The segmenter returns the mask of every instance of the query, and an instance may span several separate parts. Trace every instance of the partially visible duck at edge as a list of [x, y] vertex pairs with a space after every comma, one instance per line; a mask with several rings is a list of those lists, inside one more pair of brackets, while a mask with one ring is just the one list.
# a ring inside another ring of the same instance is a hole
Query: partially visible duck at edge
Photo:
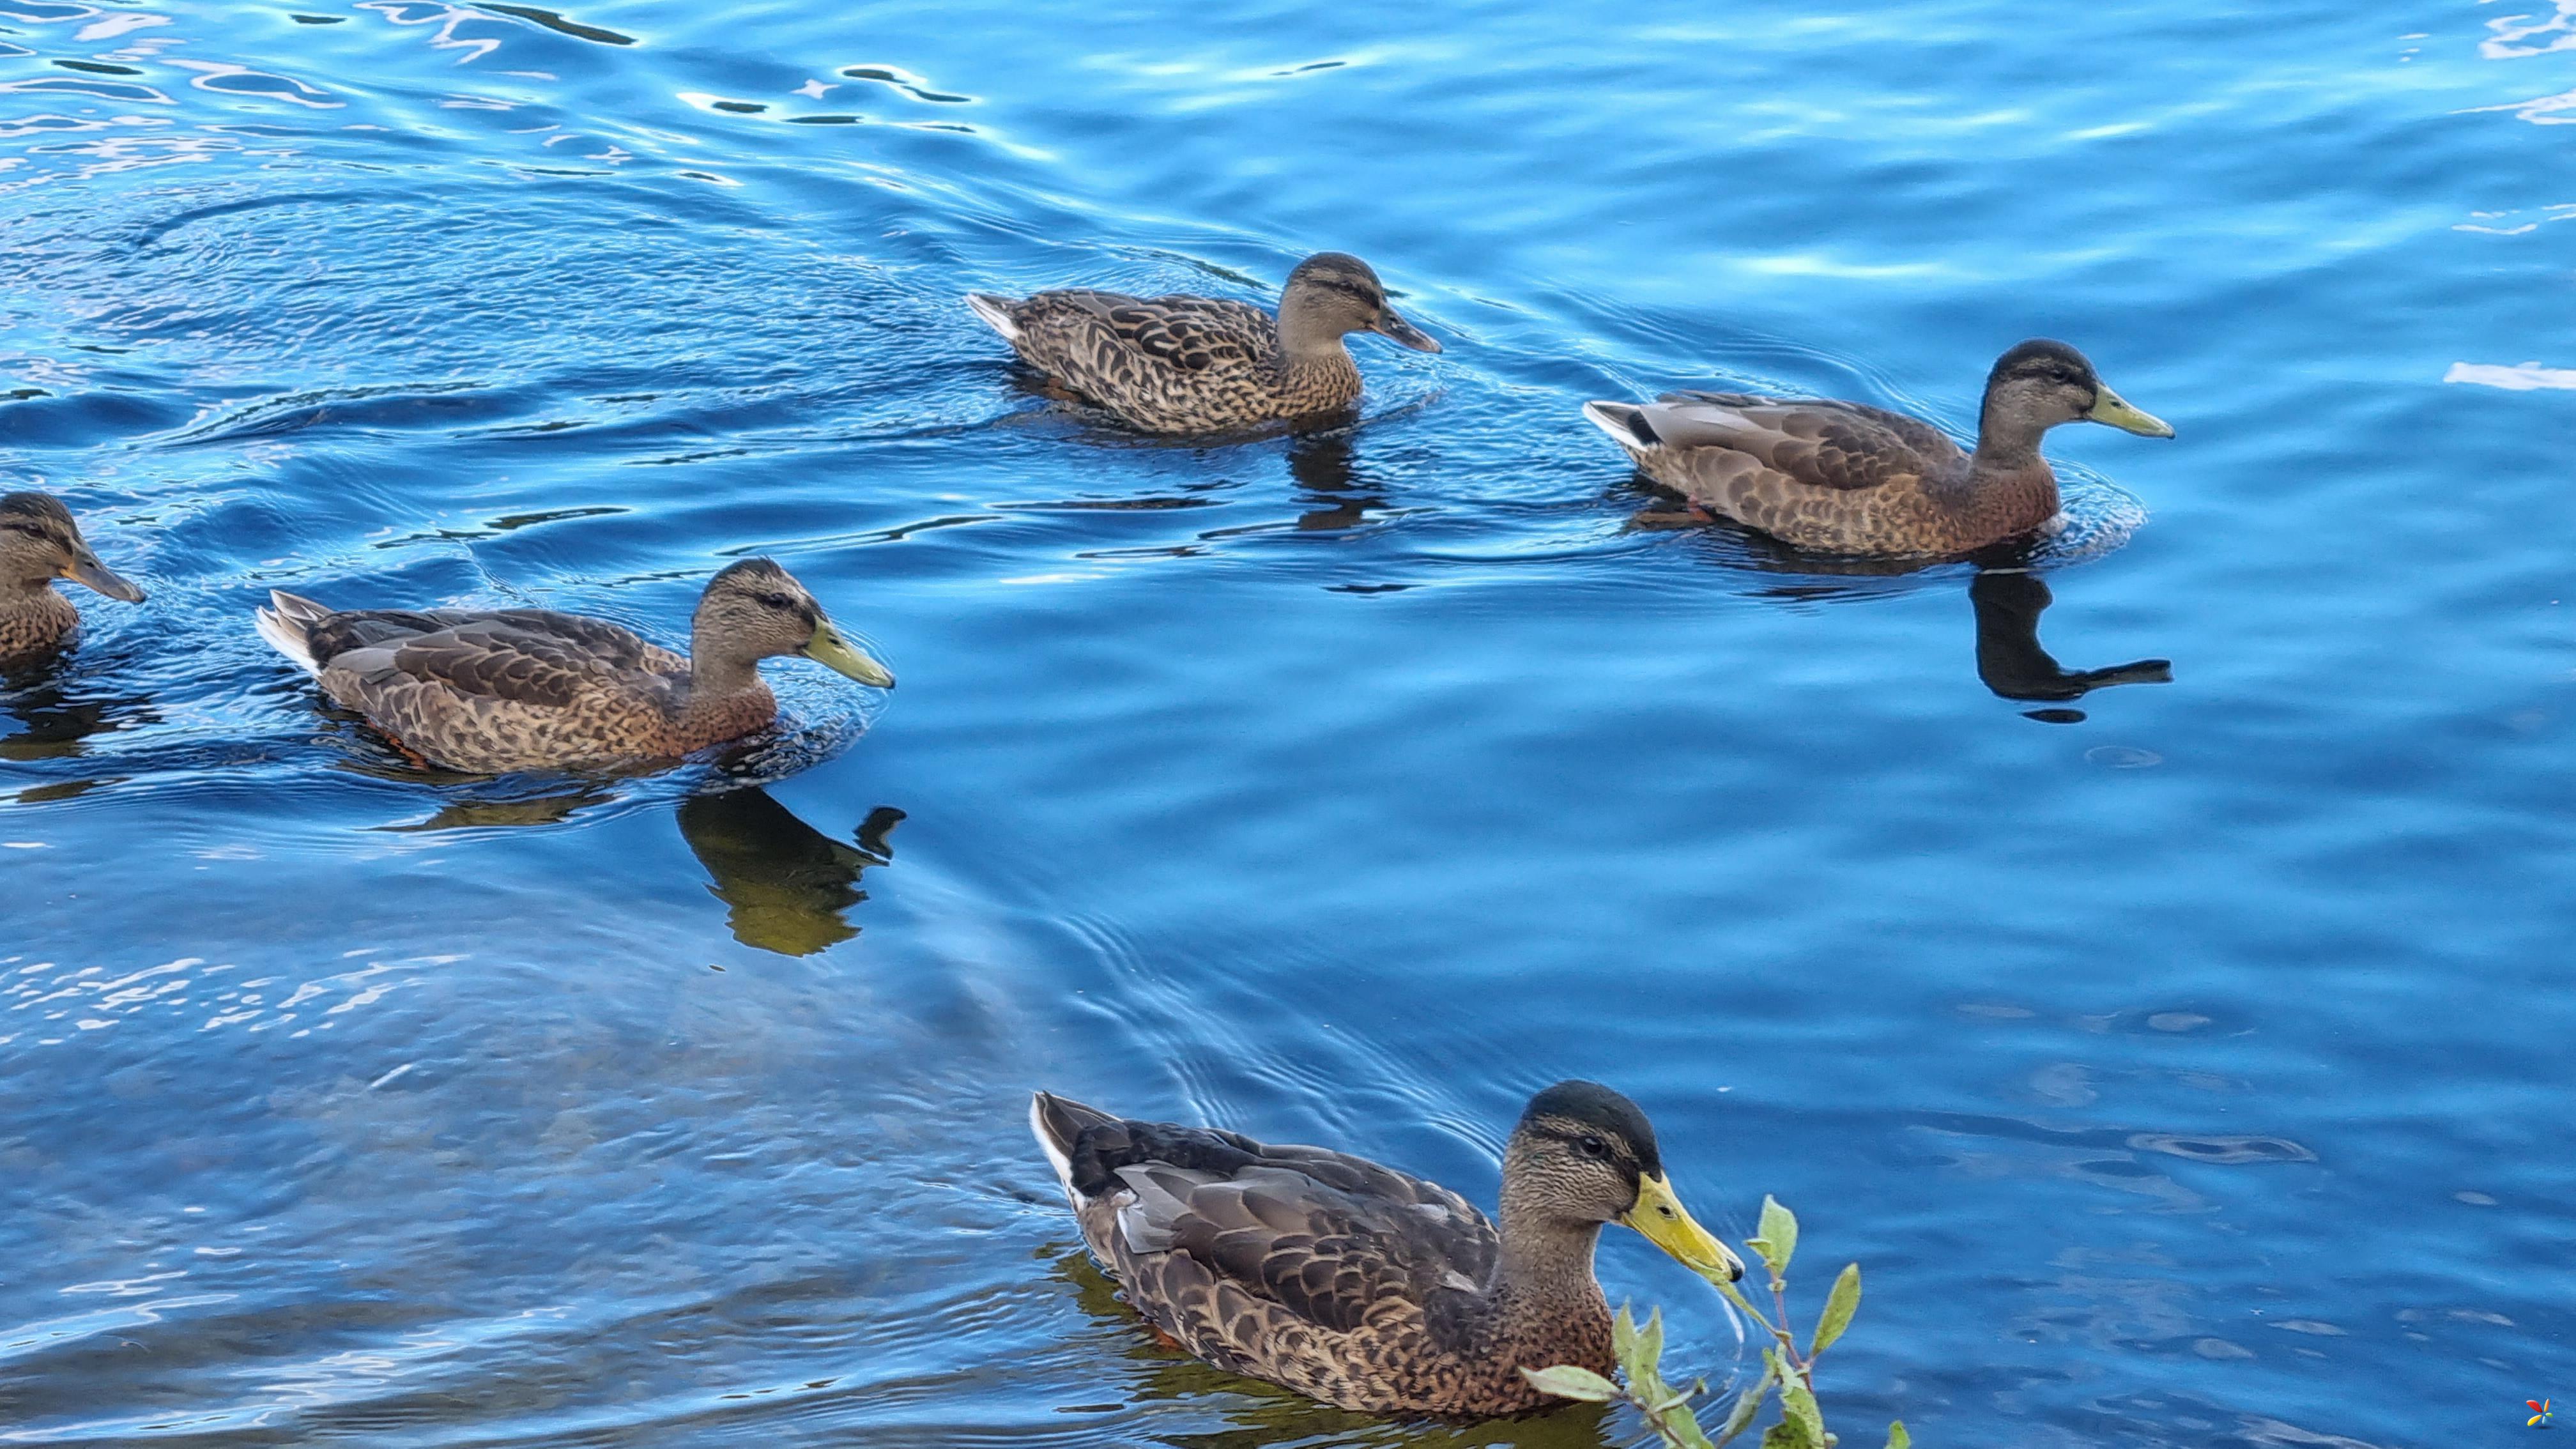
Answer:
[[140, 604], [146, 591], [105, 566], [86, 541], [67, 507], [49, 494], [27, 491], [0, 496], [0, 667], [33, 663], [60, 650], [77, 631], [81, 618], [74, 604], [51, 586], [56, 579], [69, 579], [111, 599]]
[[869, 686], [891, 689], [896, 680], [882, 665], [844, 640], [807, 590], [771, 559], [733, 563], [710, 580], [694, 612], [689, 652], [684, 657], [605, 620], [541, 610], [335, 610], [293, 594], [272, 592], [272, 607], [258, 610], [258, 631], [274, 648], [318, 679], [325, 693], [426, 763], [464, 772], [586, 768], [639, 760], [670, 759], [760, 730], [775, 718], [777, 701], [756, 667], [769, 656], [801, 655]]
[[2142, 436], [2170, 438], [2174, 428], [2126, 402], [2101, 380], [2083, 354], [2061, 342], [2035, 339], [2014, 346], [1995, 363], [1985, 386], [1975, 451], [1964, 451], [1940, 429], [1918, 418], [1853, 402], [1691, 391], [1667, 394], [1647, 405], [1594, 400], [1583, 413], [1623, 448], [1646, 477], [1697, 506], [1813, 551], [1865, 555], [1948, 555], [1966, 552], [2041, 528], [2061, 510], [2056, 477], [2039, 450], [2044, 433], [2063, 422], [2094, 421]]
[[1341, 411], [1358, 399], [1362, 379], [1343, 339], [1354, 331], [1374, 332], [1414, 350], [1437, 354], [1442, 346], [1394, 311], [1374, 270], [1356, 256], [1325, 251], [1300, 262], [1287, 279], [1277, 316], [1243, 301], [1180, 294], [1149, 298], [1085, 289], [1047, 290], [1019, 300], [986, 293], [968, 294], [969, 305], [1031, 365], [1062, 386], [1146, 432], [1179, 434], [1204, 433]]

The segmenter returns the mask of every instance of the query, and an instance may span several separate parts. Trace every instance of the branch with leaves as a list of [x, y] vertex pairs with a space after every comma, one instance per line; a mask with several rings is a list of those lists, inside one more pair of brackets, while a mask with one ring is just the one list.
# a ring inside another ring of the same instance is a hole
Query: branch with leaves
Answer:
[[[1762, 1449], [1829, 1449], [1840, 1441], [1825, 1429], [1812, 1376], [1816, 1361], [1849, 1328], [1862, 1290], [1857, 1263], [1846, 1265], [1835, 1280], [1815, 1329], [1803, 1353], [1789, 1327], [1785, 1272], [1797, 1245], [1798, 1223], [1789, 1210], [1766, 1194], [1758, 1234], [1747, 1242], [1766, 1265], [1776, 1317], [1763, 1314], [1732, 1282], [1713, 1274], [1703, 1274], [1734, 1304], [1768, 1332], [1774, 1341], [1763, 1349], [1764, 1373], [1741, 1393], [1713, 1439], [1702, 1427], [1690, 1402], [1707, 1392], [1704, 1379], [1687, 1389], [1675, 1389], [1659, 1374], [1664, 1335], [1658, 1309], [1641, 1329], [1623, 1305], [1613, 1324], [1614, 1354], [1626, 1381], [1625, 1387], [1588, 1369], [1570, 1365], [1522, 1371], [1536, 1389], [1575, 1401], [1630, 1404], [1670, 1449], [1719, 1449], [1751, 1428], [1769, 1394], [1777, 1390], [1781, 1417], [1763, 1434]], [[1911, 1449], [1910, 1435], [1900, 1420], [1890, 1424], [1886, 1449]]]

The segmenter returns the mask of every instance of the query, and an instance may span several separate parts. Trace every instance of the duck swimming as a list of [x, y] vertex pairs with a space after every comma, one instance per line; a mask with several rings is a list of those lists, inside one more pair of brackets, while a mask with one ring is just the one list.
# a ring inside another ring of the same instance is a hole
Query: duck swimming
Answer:
[[1594, 400], [1583, 413], [1628, 452], [1642, 473], [1696, 505], [1815, 552], [1876, 555], [1943, 555], [1965, 552], [2039, 528], [2060, 512], [2055, 474], [2038, 450], [2044, 433], [2059, 424], [2086, 419], [2148, 437], [2173, 437], [2172, 426], [2132, 406], [2100, 381], [2088, 359], [2067, 344], [2037, 338], [2017, 345], [1997, 360], [1986, 383], [1975, 450], [1968, 453], [1928, 421], [1858, 403], [1708, 392], [1676, 392], [1644, 405]]
[[446, 769], [475, 773], [592, 767], [633, 760], [673, 758], [762, 729], [776, 716], [776, 700], [756, 668], [762, 658], [800, 654], [864, 684], [891, 689], [896, 680], [881, 664], [845, 642], [806, 589], [771, 559], [732, 563], [709, 582], [695, 610], [689, 652], [683, 657], [608, 621], [542, 610], [335, 610], [293, 594], [275, 592], [256, 620], [263, 639], [318, 679], [331, 699], [361, 714], [408, 752]]
[[109, 598], [136, 604], [147, 598], [144, 590], [106, 567], [89, 546], [68, 509], [56, 497], [25, 490], [0, 496], [0, 665], [29, 663], [60, 650], [81, 624], [78, 609], [51, 586], [55, 579], [69, 579]]
[[1125, 1119], [1041, 1091], [1032, 1098], [1031, 1127], [1073, 1206], [1086, 1244], [1142, 1316], [1201, 1360], [1350, 1410], [1461, 1417], [1520, 1413], [1562, 1403], [1531, 1388], [1519, 1370], [1569, 1364], [1613, 1372], [1611, 1316], [1591, 1267], [1600, 1227], [1613, 1221], [1634, 1228], [1687, 1267], [1738, 1279], [1743, 1264], [1690, 1217], [1669, 1185], [1651, 1124], [1631, 1100], [1600, 1084], [1568, 1080], [1535, 1095], [1512, 1132], [1503, 1157], [1499, 1227], [1456, 1192], [1363, 1159], [1317, 1147], [1268, 1145], [1229, 1131]]
[[1354, 255], [1327, 251], [1301, 261], [1287, 279], [1277, 317], [1246, 302], [1181, 294], [1144, 298], [1088, 289], [1045, 290], [1020, 301], [989, 293], [969, 293], [968, 303], [1033, 368], [1141, 430], [1158, 433], [1204, 433], [1340, 411], [1359, 397], [1362, 379], [1343, 339], [1353, 331], [1372, 331], [1414, 350], [1437, 353], [1442, 347], [1391, 308], [1375, 271]]

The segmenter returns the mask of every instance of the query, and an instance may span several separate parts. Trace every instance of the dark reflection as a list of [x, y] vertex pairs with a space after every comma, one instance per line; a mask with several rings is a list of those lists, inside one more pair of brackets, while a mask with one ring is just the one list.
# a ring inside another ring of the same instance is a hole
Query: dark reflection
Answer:
[[1386, 500], [1360, 478], [1354, 467], [1353, 432], [1348, 427], [1293, 435], [1287, 446], [1287, 464], [1292, 479], [1311, 496], [1301, 502], [1324, 504], [1301, 514], [1295, 526], [1302, 531], [1339, 531], [1366, 523], [1371, 510], [1386, 508]]
[[578, 22], [557, 12], [541, 8], [514, 4], [491, 3], [487, 0], [480, 8], [526, 20], [563, 35], [604, 45], [629, 46], [636, 44], [635, 38], [594, 25]]
[[[1990, 569], [1979, 572], [1969, 584], [1975, 616], [1977, 668], [1982, 682], [1997, 695], [2010, 700], [2064, 702], [2077, 700], [2093, 690], [2122, 684], [2171, 682], [2170, 661], [2150, 658], [2098, 669], [2067, 670], [2046, 650], [2038, 636], [2039, 619], [2054, 598], [2046, 582], [2026, 569]], [[2028, 711], [2030, 717], [2048, 722], [2078, 722], [2085, 716], [2072, 708]]]
[[[457, 829], [500, 828], [555, 824], [566, 820], [585, 808], [606, 802], [614, 794], [606, 783], [597, 783], [539, 794], [469, 798], [450, 802], [427, 819], [407, 825], [380, 827], [394, 833], [432, 832]], [[381, 777], [413, 781], [422, 777], [419, 773], [404, 775], [371, 771]]]
[[905, 817], [903, 811], [881, 806], [871, 812], [855, 833], [856, 845], [841, 843], [814, 829], [757, 787], [691, 797], [679, 807], [676, 820], [688, 846], [712, 878], [712, 892], [729, 904], [729, 926], [742, 944], [786, 955], [801, 956], [816, 953], [859, 934], [842, 913], [868, 898], [858, 882], [864, 869], [891, 864], [890, 831]]
[[2046, 723], [2077, 723], [2087, 718], [2082, 710], [2063, 707], [2095, 690], [2123, 684], [2172, 682], [2170, 660], [2152, 658], [2096, 669], [2068, 670], [2039, 642], [2039, 622], [2054, 596], [2039, 571], [2050, 543], [2014, 540], [1954, 558], [1879, 558], [1810, 554], [1731, 520], [1717, 518], [1679, 500], [1651, 494], [1657, 501], [1631, 515], [1630, 530], [1687, 529], [1725, 567], [1786, 577], [1753, 590], [1756, 596], [1804, 601], [1857, 597], [1900, 586], [1898, 580], [1965, 563], [1975, 569], [1968, 587], [1975, 619], [1977, 668], [1980, 680], [1999, 698], [2057, 706], [2025, 711], [2026, 717]]
[[147, 697], [126, 695], [83, 695], [75, 688], [82, 676], [71, 672], [68, 653], [0, 671], [0, 730], [0, 760], [20, 762], [74, 757], [84, 753], [83, 741], [93, 736], [158, 721]]
[[1078, 1247], [1055, 1260], [1054, 1275], [1073, 1286], [1078, 1304], [1106, 1336], [1122, 1338], [1128, 1346], [1116, 1352], [1133, 1370], [1113, 1385], [1126, 1393], [1126, 1402], [1111, 1407], [1180, 1402], [1221, 1416], [1232, 1427], [1204, 1432], [1160, 1430], [1156, 1442], [1193, 1449], [1264, 1449], [1283, 1444], [1318, 1442], [1427, 1449], [1600, 1449], [1622, 1442], [1614, 1433], [1620, 1423], [1604, 1405], [1576, 1404], [1523, 1419], [1486, 1420], [1462, 1425], [1357, 1414], [1321, 1404], [1272, 1385], [1216, 1370], [1165, 1341], [1124, 1303], [1114, 1282]]

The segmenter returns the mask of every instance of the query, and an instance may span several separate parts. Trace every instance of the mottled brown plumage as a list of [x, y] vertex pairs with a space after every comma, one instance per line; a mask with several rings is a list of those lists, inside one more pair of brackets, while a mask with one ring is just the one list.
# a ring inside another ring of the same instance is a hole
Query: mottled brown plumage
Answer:
[[2038, 450], [2042, 435], [2055, 425], [2087, 418], [2147, 436], [2172, 436], [2172, 428], [2127, 404], [2099, 380], [2083, 355], [2060, 343], [2034, 339], [2009, 350], [1993, 367], [1986, 385], [1976, 449], [1967, 453], [1937, 428], [1916, 418], [1853, 402], [1678, 391], [1643, 406], [1604, 401], [1587, 403], [1584, 414], [1625, 449], [1647, 477], [1694, 503], [1807, 549], [1848, 554], [1944, 555], [1964, 552], [2039, 528], [2059, 513], [2055, 475]]
[[1624, 1221], [1700, 1271], [1741, 1275], [1734, 1256], [1694, 1224], [1669, 1191], [1652, 1128], [1632, 1102], [1597, 1083], [1565, 1082], [1535, 1096], [1505, 1147], [1500, 1228], [1456, 1192], [1363, 1159], [1316, 1147], [1268, 1145], [1229, 1131], [1127, 1120], [1041, 1092], [1032, 1101], [1032, 1129], [1057, 1171], [1091, 1250], [1144, 1318], [1204, 1361], [1352, 1410], [1464, 1417], [1520, 1413], [1559, 1402], [1533, 1390], [1519, 1371], [1569, 1363], [1611, 1373], [1611, 1317], [1591, 1268], [1600, 1226]]
[[59, 500], [38, 492], [18, 492], [0, 496], [0, 666], [30, 664], [58, 651], [71, 639], [81, 620], [76, 607], [51, 586], [56, 579], [73, 580], [105, 596], [127, 602], [142, 602], [145, 591], [105, 567], [88, 545], [71, 514]]
[[325, 692], [431, 764], [468, 772], [592, 767], [639, 759], [672, 758], [761, 729], [775, 716], [775, 699], [757, 672], [760, 659], [800, 653], [864, 683], [891, 688], [893, 676], [842, 640], [808, 592], [772, 560], [754, 559], [731, 564], [708, 584], [694, 614], [690, 653], [684, 657], [603, 620], [540, 610], [337, 611], [281, 591], [258, 616], [262, 637], [318, 678]]
[[1020, 301], [985, 293], [969, 294], [969, 303], [1033, 367], [1141, 430], [1162, 433], [1202, 433], [1339, 411], [1357, 400], [1362, 380], [1343, 339], [1352, 331], [1374, 331], [1415, 350], [1438, 352], [1441, 346], [1395, 313], [1368, 264], [1345, 253], [1321, 253], [1302, 262], [1288, 277], [1278, 318], [1245, 302], [1185, 295], [1143, 298], [1085, 289], [1044, 291]]

